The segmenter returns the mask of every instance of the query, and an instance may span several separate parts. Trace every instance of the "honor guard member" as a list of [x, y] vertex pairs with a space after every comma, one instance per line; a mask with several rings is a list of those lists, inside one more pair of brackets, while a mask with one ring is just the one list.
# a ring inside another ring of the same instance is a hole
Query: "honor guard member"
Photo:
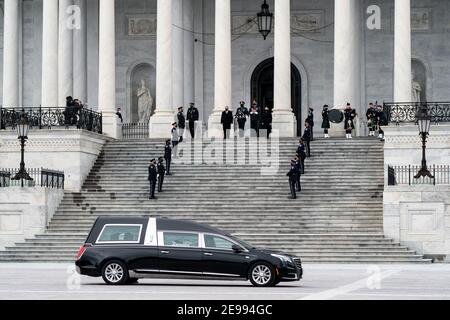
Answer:
[[231, 130], [231, 126], [233, 122], [233, 116], [231, 111], [229, 111], [229, 107], [227, 105], [225, 108], [225, 111], [222, 112], [221, 119], [221, 123], [223, 127], [224, 139], [227, 139], [228, 137], [229, 131]]
[[266, 132], [266, 137], [269, 138], [271, 133], [272, 127], [272, 115], [270, 109], [267, 107], [265, 107], [265, 108], [261, 115], [260, 122], [260, 129], [265, 130]]
[[301, 184], [300, 180], [301, 176], [301, 168], [302, 166], [300, 158], [298, 154], [297, 153], [294, 157], [295, 167], [296, 165], [297, 171], [296, 189], [297, 192], [301, 192]]
[[150, 187], [150, 194], [149, 199], [156, 199], [155, 195], [155, 191], [157, 179], [157, 168], [155, 163], [155, 159], [151, 159], [153, 160], [150, 160], [150, 164], [148, 168], [148, 179]]
[[175, 121], [174, 123], [172, 123], [171, 135], [172, 147], [175, 149], [177, 145], [179, 142], [179, 138], [177, 124]]
[[295, 161], [291, 160], [290, 165], [290, 170], [287, 174], [287, 175], [289, 178], [289, 183], [291, 195], [292, 196], [288, 199], [296, 199], [296, 192], [295, 187], [297, 179], [297, 168], [295, 164]]
[[243, 101], [240, 102], [240, 107], [236, 109], [235, 119], [237, 120], [239, 131], [239, 137], [243, 137], [244, 135], [245, 125], [247, 120], [247, 116], [249, 115], [247, 108], [245, 106], [245, 102]]
[[158, 177], [157, 175], [158, 187], [158, 192], [162, 192], [162, 188], [164, 180], [165, 172], [165, 167], [163, 163], [164, 159], [161, 156], [158, 160], [157, 167], [157, 171]]
[[166, 162], [166, 171], [168, 176], [170, 176], [171, 175], [170, 170], [171, 161], [172, 157], [172, 152], [171, 141], [169, 138], [166, 142], [164, 152], [164, 158]]
[[311, 141], [313, 141], [313, 137], [314, 123], [314, 116], [313, 111], [315, 111], [311, 108], [309, 108], [308, 111], [308, 115], [305, 121], [308, 122], [311, 131], [310, 140]]
[[323, 107], [322, 116], [323, 121], [322, 122], [322, 126], [321, 126], [324, 131], [324, 138], [330, 138], [329, 133], [330, 126], [329, 115], [328, 105], [324, 105]]
[[352, 131], [355, 127], [354, 126], [354, 121], [353, 121], [356, 116], [356, 111], [351, 107], [350, 103], [347, 103], [347, 105], [344, 111], [344, 119], [345, 125], [344, 123], [344, 128], [346, 132], [346, 138], [348, 139], [352, 139]]
[[366, 113], [367, 123], [369, 131], [369, 136], [375, 136], [375, 133], [377, 125], [377, 111], [374, 106], [372, 102], [371, 104], [370, 102], [369, 107]]
[[199, 112], [194, 103], [190, 103], [190, 106], [187, 112], [187, 117], [189, 128], [190, 134], [192, 139], [194, 139], [195, 135], [195, 121], [196, 123], [199, 119]]
[[254, 134], [252, 133], [256, 132], [256, 136], [259, 137], [259, 123], [260, 117], [256, 102], [254, 102], [252, 106], [249, 114], [250, 116], [250, 121], [251, 133]]
[[303, 139], [302, 137], [299, 141], [299, 143], [296, 154], [297, 153], [299, 155], [301, 163], [301, 174], [304, 174], [305, 172], [305, 167], [304, 162], [306, 158], [306, 147]]
[[179, 142], [182, 142], [184, 133], [186, 120], [183, 111], [183, 107], [179, 107], [178, 110], [177, 117], [179, 132]]
[[305, 127], [304, 132], [302, 137], [304, 141], [306, 148], [306, 155], [307, 157], [311, 157], [310, 147], [311, 135], [312, 131], [310, 127], [308, 122], [305, 122]]

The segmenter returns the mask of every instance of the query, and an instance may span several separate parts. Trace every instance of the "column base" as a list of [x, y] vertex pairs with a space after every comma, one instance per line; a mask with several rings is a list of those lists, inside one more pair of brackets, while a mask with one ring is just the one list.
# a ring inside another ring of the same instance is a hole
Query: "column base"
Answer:
[[[208, 125], [207, 136], [210, 138], [223, 138], [223, 127], [221, 123], [221, 112], [213, 112], [210, 116], [208, 120]], [[229, 134], [229, 138], [234, 137], [234, 125], [232, 124]]]
[[171, 138], [171, 126], [173, 122], [175, 122], [174, 114], [170, 112], [156, 113], [151, 117], [150, 121], [149, 138], [163, 138], [167, 139]]
[[274, 111], [272, 117], [272, 131], [278, 130], [278, 137], [297, 137], [297, 121], [295, 116], [292, 112], [288, 111]]
[[103, 134], [115, 139], [120, 139], [121, 137], [121, 124], [116, 114], [114, 113], [103, 112], [102, 117], [102, 130]]

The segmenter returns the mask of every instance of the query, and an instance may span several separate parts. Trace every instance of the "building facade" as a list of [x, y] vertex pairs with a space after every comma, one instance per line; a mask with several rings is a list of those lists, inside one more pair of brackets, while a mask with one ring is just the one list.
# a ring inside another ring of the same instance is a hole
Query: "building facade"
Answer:
[[443, 0], [267, 0], [274, 15], [273, 29], [266, 41], [259, 33], [255, 18], [263, 0], [5, 0], [2, 4], [1, 29], [2, 40], [0, 90], [3, 107], [30, 106], [63, 106], [68, 95], [79, 98], [93, 108], [103, 112], [105, 132], [113, 137], [117, 135], [116, 107], [121, 107], [126, 122], [150, 121], [150, 137], [165, 137], [177, 108], [194, 101], [200, 110], [200, 118], [210, 131], [218, 126], [218, 116], [226, 105], [236, 107], [241, 99], [249, 104], [256, 99], [260, 106], [273, 107], [274, 128], [278, 128], [282, 136], [293, 136], [299, 133], [308, 107], [314, 107], [318, 120], [324, 103], [340, 109], [349, 101], [360, 115], [357, 125], [357, 134], [366, 135], [364, 118], [367, 102], [445, 101], [450, 83], [450, 2]]

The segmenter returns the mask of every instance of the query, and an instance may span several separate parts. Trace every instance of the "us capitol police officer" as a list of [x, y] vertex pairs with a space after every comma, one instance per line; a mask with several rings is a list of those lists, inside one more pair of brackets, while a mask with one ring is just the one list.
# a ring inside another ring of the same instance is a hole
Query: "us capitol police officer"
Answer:
[[164, 161], [163, 157], [160, 157], [158, 161], [157, 167], [157, 171], [158, 177], [157, 175], [158, 183], [158, 192], [162, 192], [162, 188], [164, 180], [165, 172], [165, 168], [163, 162]]
[[194, 139], [195, 135], [195, 122], [199, 120], [199, 112], [194, 103], [190, 103], [190, 106], [187, 111], [187, 117], [189, 128], [190, 134], [192, 139]]
[[298, 172], [297, 167], [294, 160], [291, 160], [290, 165], [290, 171], [286, 174], [289, 178], [289, 183], [291, 195], [292, 196], [288, 198], [290, 199], [296, 199], [296, 188], [297, 178]]
[[148, 168], [148, 179], [150, 187], [150, 194], [149, 199], [156, 199], [155, 195], [155, 191], [157, 179], [157, 168], [155, 163], [155, 159], [151, 159], [153, 160], [150, 160], [150, 164]]
[[172, 157], [172, 152], [171, 141], [169, 138], [166, 142], [164, 149], [164, 158], [166, 162], [166, 168], [168, 177], [169, 176], [171, 175], [170, 170], [171, 161]]

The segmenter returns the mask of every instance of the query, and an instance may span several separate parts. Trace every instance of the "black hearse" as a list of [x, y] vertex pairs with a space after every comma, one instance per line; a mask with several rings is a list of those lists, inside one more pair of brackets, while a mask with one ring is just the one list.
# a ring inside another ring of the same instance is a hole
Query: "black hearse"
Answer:
[[130, 284], [136, 282], [140, 278], [166, 278], [240, 280], [250, 280], [254, 286], [273, 286], [282, 281], [299, 281], [302, 276], [301, 259], [287, 254], [256, 248], [224, 232], [212, 227], [192, 222], [150, 217], [99, 217], [94, 224], [85, 243], [80, 249], [76, 258], [77, 273], [94, 277], [102, 277], [107, 284], [114, 285]]

